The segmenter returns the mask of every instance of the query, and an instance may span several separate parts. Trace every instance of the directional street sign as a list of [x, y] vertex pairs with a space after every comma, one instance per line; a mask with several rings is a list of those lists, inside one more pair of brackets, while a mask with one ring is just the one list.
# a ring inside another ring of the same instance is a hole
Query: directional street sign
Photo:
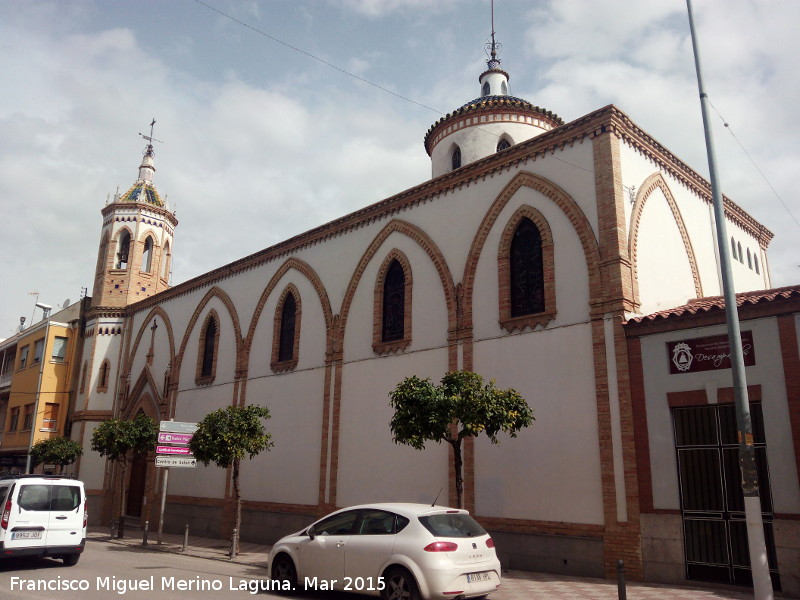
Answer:
[[170, 421], [160, 421], [160, 431], [165, 432], [188, 433], [194, 433], [197, 429], [197, 423]]
[[195, 468], [197, 463], [197, 459], [193, 457], [160, 455], [156, 457], [156, 467], [176, 467]]
[[158, 435], [158, 443], [172, 444], [177, 445], [187, 445], [193, 437], [193, 434], [181, 433], [171, 433], [161, 431]]
[[191, 455], [192, 453], [188, 447], [172, 446], [162, 446], [158, 445], [160, 446], [156, 446], [156, 451], [159, 455], [163, 454], [170, 455]]

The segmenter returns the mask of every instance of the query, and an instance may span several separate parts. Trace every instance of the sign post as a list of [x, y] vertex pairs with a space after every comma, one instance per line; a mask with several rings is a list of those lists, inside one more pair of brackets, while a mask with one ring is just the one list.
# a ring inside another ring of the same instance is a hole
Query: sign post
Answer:
[[158, 438], [158, 443], [167, 445], [158, 445], [155, 467], [163, 468], [163, 477], [160, 512], [158, 534], [157, 538], [158, 544], [162, 544], [162, 537], [168, 481], [169, 467], [175, 467], [192, 468], [196, 467], [196, 461], [187, 446], [197, 428], [197, 423], [177, 422], [171, 420], [160, 422]]

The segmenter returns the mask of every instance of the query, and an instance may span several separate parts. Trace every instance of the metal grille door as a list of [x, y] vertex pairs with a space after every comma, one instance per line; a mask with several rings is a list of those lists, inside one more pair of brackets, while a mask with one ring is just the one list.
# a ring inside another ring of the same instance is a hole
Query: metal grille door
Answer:
[[[738, 459], [738, 448], [735, 406], [731, 404], [672, 409], [678, 463], [687, 579], [752, 586], [744, 507], [744, 503]], [[751, 404], [751, 416], [769, 564], [775, 589], [780, 590], [773, 536], [773, 513], [767, 464], [767, 453], [761, 405]]]

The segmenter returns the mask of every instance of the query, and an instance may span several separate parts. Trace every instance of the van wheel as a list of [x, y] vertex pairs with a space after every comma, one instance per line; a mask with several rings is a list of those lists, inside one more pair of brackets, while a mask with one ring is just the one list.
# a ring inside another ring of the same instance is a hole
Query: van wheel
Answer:
[[78, 563], [81, 554], [68, 554], [62, 556], [63, 560], [65, 566], [73, 566]]
[[385, 572], [384, 577], [385, 587], [382, 591], [382, 600], [422, 600], [414, 578], [406, 569], [398, 567], [393, 567]]
[[271, 579], [277, 581], [284, 582], [288, 582], [288, 587], [292, 588], [287, 591], [284, 587], [285, 584], [281, 585], [281, 592], [287, 595], [291, 595], [296, 591], [297, 585], [297, 571], [292, 559], [285, 554], [280, 554], [274, 559], [271, 570]]

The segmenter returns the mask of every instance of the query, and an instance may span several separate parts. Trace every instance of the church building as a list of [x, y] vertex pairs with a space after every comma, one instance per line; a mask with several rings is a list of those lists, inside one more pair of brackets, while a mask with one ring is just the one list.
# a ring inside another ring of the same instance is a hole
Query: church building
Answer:
[[[680, 336], [658, 330], [658, 343], [643, 341], [647, 326], [625, 324], [721, 293], [710, 184], [613, 104], [566, 123], [549, 110], [508, 94], [510, 77], [493, 51], [475, 89], [480, 95], [433, 123], [423, 140], [432, 165], [432, 179], [380, 201], [364, 196], [364, 208], [170, 288], [168, 279], [177, 220], [156, 189], [153, 147], [148, 145], [135, 184], [103, 207], [98, 256], [71, 433], [85, 448], [78, 469], [90, 497], [92, 522], [109, 522], [121, 474], [89, 447], [93, 430], [104, 420], [145, 414], [157, 421], [197, 422], [213, 410], [230, 405], [258, 404], [268, 407], [274, 448], [242, 464], [243, 539], [270, 543], [335, 508], [370, 502], [431, 502], [444, 487], [439, 503], [456, 503], [448, 445], [417, 450], [391, 442], [389, 392], [408, 375], [439, 381], [447, 371], [469, 370], [519, 391], [534, 409], [534, 425], [495, 446], [482, 436], [465, 443], [465, 505], [494, 537], [504, 567], [600, 577], [615, 575], [617, 560], [624, 560], [629, 578], [686, 582], [685, 557], [679, 543], [673, 563], [664, 570], [645, 542], [682, 538], [682, 521], [658, 519], [660, 502], [681, 510], [669, 409], [659, 405], [648, 353]], [[164, 529], [216, 537], [230, 534], [234, 510], [230, 474], [216, 466], [169, 469]], [[737, 291], [770, 289], [767, 249], [773, 234], [728, 198], [724, 208]], [[152, 455], [137, 460], [126, 474], [130, 491], [125, 512], [156, 526], [164, 478]], [[782, 493], [773, 511], [795, 521], [800, 514], [799, 492]], [[778, 548], [777, 569], [786, 582], [797, 576], [796, 550]], [[764, 436], [776, 436], [776, 452], [796, 452], [798, 433], [772, 432], [768, 421]], [[645, 470], [641, 459], [646, 448], [659, 463]], [[663, 429], [648, 432], [641, 410]], [[718, 374], [720, 388], [729, 387], [730, 370]], [[674, 405], [689, 406], [692, 397], [683, 395]], [[708, 389], [697, 377], [690, 389]]]

